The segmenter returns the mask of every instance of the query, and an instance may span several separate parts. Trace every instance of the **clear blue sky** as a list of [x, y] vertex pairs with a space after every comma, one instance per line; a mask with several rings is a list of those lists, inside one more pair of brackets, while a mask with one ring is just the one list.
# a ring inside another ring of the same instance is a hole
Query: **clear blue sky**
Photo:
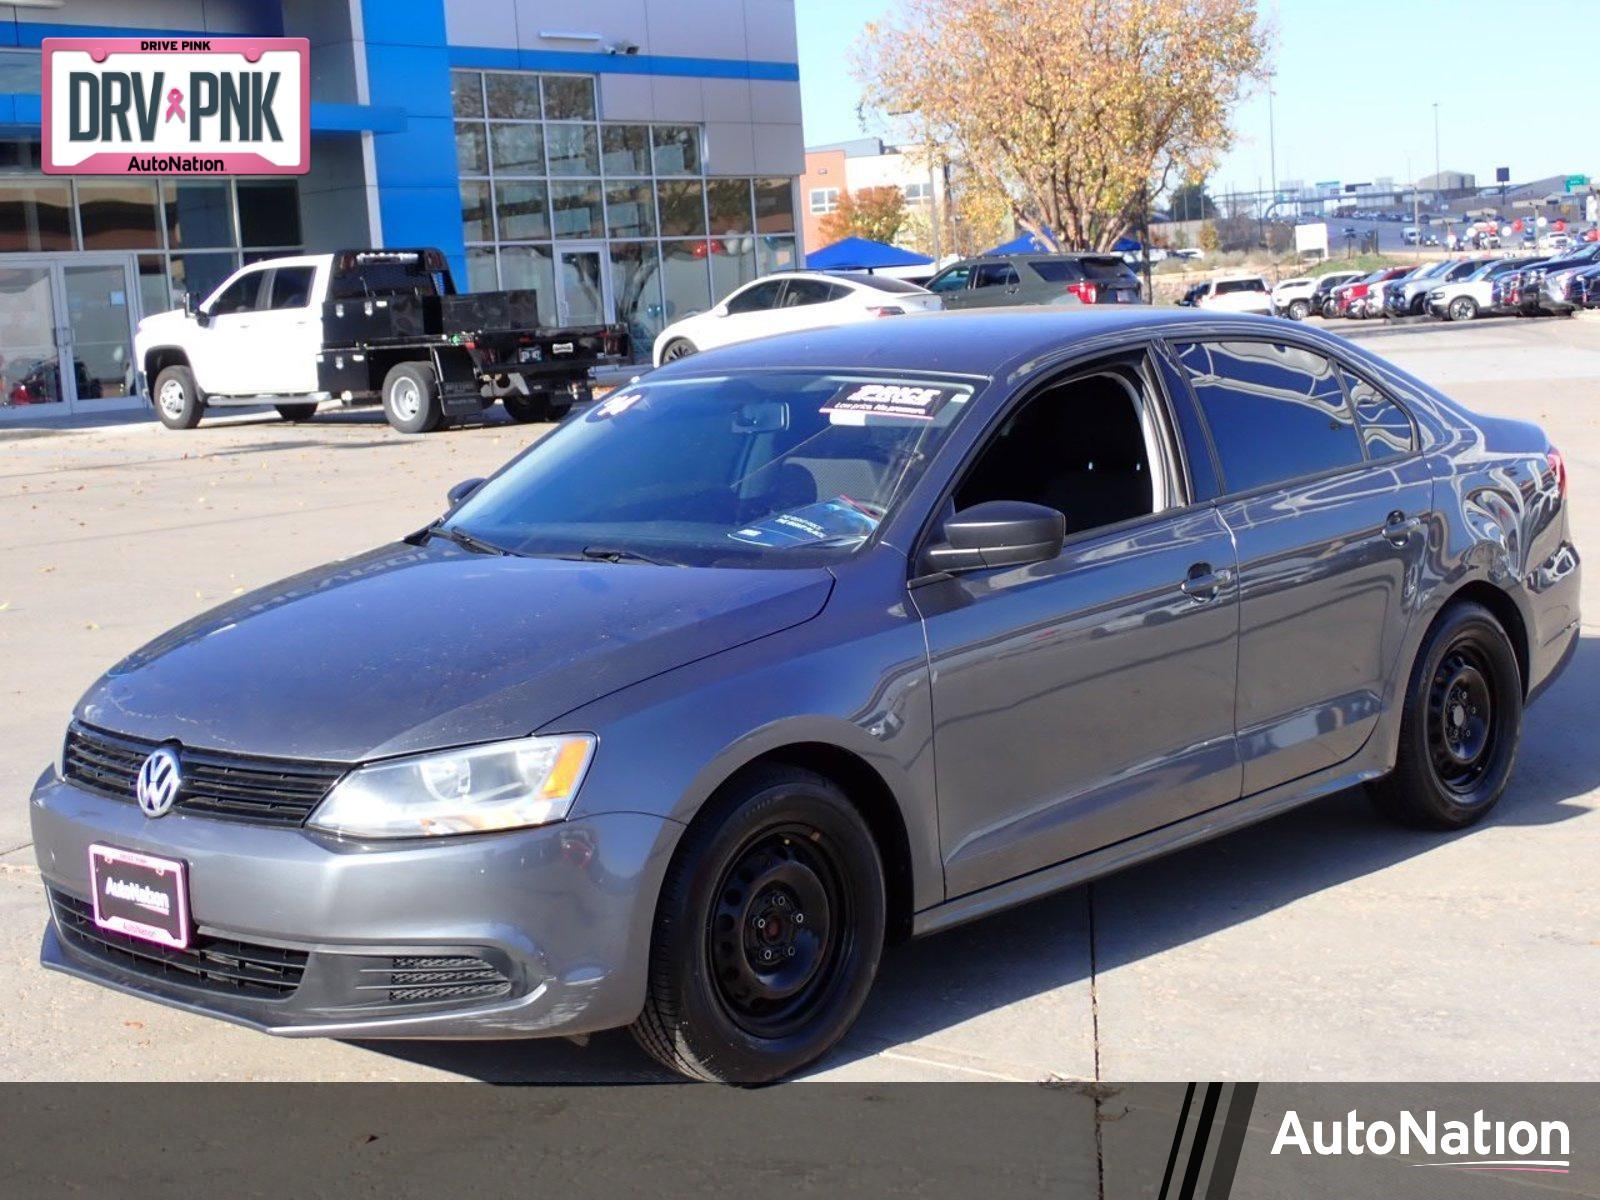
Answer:
[[[1600, 2], [1540, 11], [1492, 0], [1262, 0], [1277, 27], [1275, 102], [1277, 179], [1364, 181], [1387, 175], [1400, 182], [1434, 172], [1434, 100], [1439, 102], [1439, 154], [1442, 168], [1474, 173], [1480, 184], [1492, 183], [1495, 166], [1509, 165], [1514, 181], [1568, 173], [1600, 174], [1600, 94], [1590, 83], [1576, 83], [1570, 69], [1586, 60], [1579, 48], [1600, 26]], [[898, 10], [897, 0], [801, 0], [796, 4], [806, 141], [809, 145], [862, 135], [855, 111], [860, 89], [848, 71], [845, 53], [867, 22]], [[1211, 179], [1213, 192], [1266, 186], [1270, 178], [1268, 109], [1264, 93], [1242, 103], [1236, 114], [1237, 145]], [[1528, 51], [1520, 69], [1498, 53], [1506, 45]], [[1589, 33], [1566, 22], [1594, 4]]]

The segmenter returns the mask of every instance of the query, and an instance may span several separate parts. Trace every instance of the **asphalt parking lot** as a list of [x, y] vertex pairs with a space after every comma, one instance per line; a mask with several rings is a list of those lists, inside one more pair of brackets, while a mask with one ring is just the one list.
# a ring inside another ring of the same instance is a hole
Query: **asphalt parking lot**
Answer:
[[[1378, 822], [1359, 793], [1340, 795], [1212, 843], [889, 953], [861, 1024], [814, 1076], [859, 1079], [1600, 1079], [1600, 743], [1592, 724], [1600, 699], [1600, 573], [1590, 566], [1583, 641], [1573, 667], [1530, 713], [1515, 782], [1493, 817], [1475, 829], [1447, 836], [1400, 831]], [[549, 427], [497, 425], [411, 439], [392, 432], [376, 413], [330, 414], [305, 427], [238, 415], [182, 435], [151, 425], [0, 439], [0, 859], [0, 1077], [12, 1079], [365, 1079], [618, 1080], [663, 1078], [621, 1032], [577, 1043], [383, 1043], [277, 1040], [43, 972], [35, 962], [45, 908], [29, 842], [25, 798], [34, 776], [51, 757], [74, 699], [102, 669], [161, 630], [243, 590], [413, 531], [438, 513], [449, 484], [488, 471]], [[1567, 456], [1579, 551], [1600, 547], [1600, 320], [1497, 321], [1338, 327], [1480, 410], [1540, 420]]]

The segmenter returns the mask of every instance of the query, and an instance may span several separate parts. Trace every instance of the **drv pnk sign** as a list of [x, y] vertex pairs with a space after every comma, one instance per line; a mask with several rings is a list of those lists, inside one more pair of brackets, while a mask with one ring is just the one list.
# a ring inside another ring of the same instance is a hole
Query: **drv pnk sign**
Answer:
[[42, 44], [43, 167], [46, 173], [96, 175], [156, 174], [161, 175], [302, 174], [309, 170], [309, 42], [302, 38], [46, 38]]

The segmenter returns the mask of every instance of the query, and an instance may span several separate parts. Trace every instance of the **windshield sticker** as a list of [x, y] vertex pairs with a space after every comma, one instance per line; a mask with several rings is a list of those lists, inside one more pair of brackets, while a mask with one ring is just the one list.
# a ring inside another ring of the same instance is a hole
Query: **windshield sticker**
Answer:
[[642, 394], [635, 392], [623, 392], [608, 397], [599, 404], [590, 415], [590, 420], [605, 420], [622, 414], [642, 398]]
[[877, 518], [842, 497], [781, 513], [732, 532], [728, 536], [734, 540], [753, 545], [775, 548], [802, 546], [825, 542], [833, 543], [862, 540], [870, 536], [877, 526]]
[[929, 421], [958, 393], [953, 388], [887, 384], [852, 384], [842, 389], [818, 411], [828, 414], [831, 422], [837, 424], [865, 424], [867, 417], [882, 417]]

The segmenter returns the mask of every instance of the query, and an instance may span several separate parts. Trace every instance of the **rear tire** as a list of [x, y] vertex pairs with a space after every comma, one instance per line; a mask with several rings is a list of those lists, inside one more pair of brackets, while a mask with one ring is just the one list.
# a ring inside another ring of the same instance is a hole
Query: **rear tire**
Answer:
[[293, 423], [300, 423], [310, 420], [317, 412], [318, 404], [314, 402], [298, 404], [281, 404], [275, 406], [276, 410], [284, 420]]
[[710, 803], [682, 837], [664, 881], [652, 936], [646, 1004], [631, 1031], [644, 1049], [664, 1065], [691, 1078], [751, 1085], [779, 1079], [817, 1060], [843, 1037], [858, 1015], [875, 976], [884, 941], [886, 905], [883, 869], [876, 845], [861, 815], [835, 783], [795, 767], [773, 766], [753, 770]]
[[205, 406], [191, 369], [185, 365], [174, 365], [163, 369], [157, 376], [151, 391], [158, 417], [167, 428], [177, 430], [189, 430], [195, 428], [200, 422]]
[[545, 391], [523, 394], [519, 392], [507, 394], [500, 399], [509, 417], [516, 423], [528, 423], [552, 420], [551, 393]]
[[441, 426], [443, 415], [437, 375], [430, 364], [419, 362], [405, 362], [392, 367], [385, 377], [381, 392], [385, 416], [389, 424], [398, 431], [409, 434], [430, 432]]
[[1304, 321], [1310, 316], [1310, 305], [1308, 301], [1301, 299], [1292, 301], [1288, 307], [1288, 317], [1294, 321]]
[[1371, 786], [1370, 792], [1379, 810], [1399, 823], [1419, 828], [1451, 830], [1466, 827], [1482, 819], [1500, 799], [1511, 777], [1520, 738], [1524, 690], [1516, 655], [1502, 626], [1488, 610], [1470, 601], [1447, 606], [1424, 640], [1406, 692], [1395, 770]]

